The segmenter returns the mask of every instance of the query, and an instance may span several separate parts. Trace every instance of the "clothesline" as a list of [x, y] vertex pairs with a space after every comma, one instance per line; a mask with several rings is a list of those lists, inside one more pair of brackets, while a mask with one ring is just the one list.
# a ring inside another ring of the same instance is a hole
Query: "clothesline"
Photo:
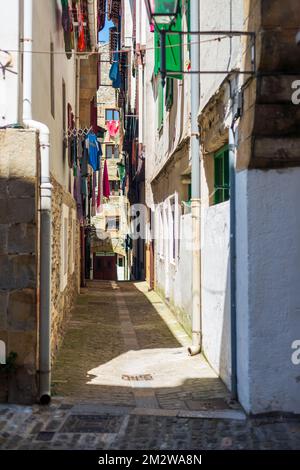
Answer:
[[[89, 51], [81, 52], [70, 50], [70, 54], [81, 56], [94, 55], [121, 53], [132, 53], [132, 48], [126, 49], [103, 51]], [[222, 40], [227, 38], [230, 39], [230, 34], [224, 36], [220, 36], [216, 38], [204, 40], [184, 42], [176, 43], [169, 45], [165, 45], [165, 48], [171, 48], [179, 46], [189, 46], [193, 44], [200, 44], [218, 41], [219, 42]], [[38, 54], [55, 54], [59, 55], [61, 54], [65, 55], [67, 53], [64, 51], [25, 51], [21, 49], [8, 49], [4, 50], [0, 48], [1, 53], [2, 52], [27, 53]], [[140, 50], [143, 51], [161, 49], [161, 46], [155, 46], [151, 47], [146, 47]]]

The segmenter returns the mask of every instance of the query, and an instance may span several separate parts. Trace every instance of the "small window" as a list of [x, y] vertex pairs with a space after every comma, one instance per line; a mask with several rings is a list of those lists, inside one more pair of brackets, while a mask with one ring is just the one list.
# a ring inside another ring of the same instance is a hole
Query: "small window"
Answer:
[[158, 91], [157, 106], [158, 126], [157, 126], [159, 130], [163, 125], [164, 117], [164, 89], [161, 83], [161, 81], [159, 78]]
[[118, 159], [119, 157], [119, 149], [118, 145], [108, 144], [106, 144], [106, 158], [109, 159], [113, 159], [111, 158]]
[[119, 196], [120, 186], [120, 181], [118, 180], [111, 180], [110, 183], [110, 191], [111, 195]]
[[107, 216], [106, 219], [106, 231], [118, 231], [120, 227], [120, 218], [117, 216]]
[[229, 152], [227, 145], [214, 154], [214, 199], [215, 205], [229, 200]]
[[60, 238], [61, 242], [60, 259], [60, 288], [62, 292], [67, 285], [68, 275], [68, 257], [69, 235], [68, 231], [69, 225], [69, 207], [64, 204], [62, 205], [61, 222], [61, 229]]
[[114, 120], [117, 121], [119, 120], [119, 111], [115, 109], [106, 109], [105, 112], [105, 121], [110, 121]]
[[51, 108], [51, 113], [53, 118], [55, 118], [55, 85], [54, 81], [55, 77], [54, 62], [54, 45], [52, 41], [50, 44], [50, 96], [51, 104], [50, 102]]

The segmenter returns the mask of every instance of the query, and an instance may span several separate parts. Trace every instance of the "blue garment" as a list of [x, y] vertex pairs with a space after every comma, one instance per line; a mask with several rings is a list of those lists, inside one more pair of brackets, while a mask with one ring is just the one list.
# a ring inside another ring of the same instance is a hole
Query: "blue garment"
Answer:
[[109, 74], [109, 78], [111, 79], [113, 88], [120, 88], [121, 86], [121, 77], [119, 69], [119, 53], [115, 52], [113, 56], [113, 63], [110, 70]]
[[95, 134], [93, 133], [89, 133], [87, 139], [88, 139], [89, 153], [89, 163], [91, 167], [92, 167], [94, 171], [99, 171], [100, 169], [100, 157], [102, 154], [102, 150], [100, 145]]

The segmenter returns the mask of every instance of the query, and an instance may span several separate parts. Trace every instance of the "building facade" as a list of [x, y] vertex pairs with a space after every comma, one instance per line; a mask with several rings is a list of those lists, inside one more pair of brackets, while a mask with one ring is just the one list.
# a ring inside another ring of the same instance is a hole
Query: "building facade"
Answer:
[[[299, 9], [296, 1], [291, 0], [284, 5], [278, 1], [253, 1], [233, 0], [212, 2], [202, 1], [180, 2], [180, 12], [172, 27], [176, 31], [200, 31], [197, 35], [183, 35], [171, 46], [174, 61], [166, 54], [168, 72], [165, 86], [161, 87], [161, 72], [159, 35], [148, 23], [143, 3], [133, 2], [133, 17], [124, 12], [125, 28], [133, 28], [135, 39], [130, 46], [135, 59], [135, 71], [140, 124], [138, 137], [145, 159], [145, 197], [147, 202], [145, 257], [145, 272], [150, 288], [154, 287], [171, 307], [187, 331], [194, 334], [196, 312], [201, 351], [248, 413], [284, 412], [299, 413], [300, 402], [297, 396], [297, 368], [291, 359], [300, 321], [297, 307], [299, 271], [298, 217], [295, 209], [298, 187], [298, 110], [291, 101], [296, 82], [300, 51], [296, 40], [299, 27]], [[193, 181], [199, 181], [200, 210], [198, 239], [200, 243], [199, 282], [195, 283], [193, 205]], [[196, 130], [190, 120], [193, 116], [192, 71], [197, 63], [199, 82], [199, 97]], [[198, 141], [199, 171], [195, 179], [191, 141], [196, 137]], [[192, 58], [193, 41], [199, 44], [197, 61]], [[195, 296], [200, 307], [195, 312]], [[142, 30], [145, 37], [138, 42]]]
[[[97, 68], [93, 66], [92, 75], [86, 74], [81, 81], [79, 61], [75, 53], [92, 51], [97, 44], [97, 2], [80, 1], [43, 2], [35, 0], [12, 0], [5, 10], [0, 36], [3, 57], [1, 61], [3, 65], [0, 82], [1, 96], [0, 160], [1, 196], [1, 226], [0, 339], [5, 350], [3, 360], [8, 366], [1, 369], [1, 400], [30, 403], [43, 396], [48, 401], [51, 365], [61, 341], [65, 323], [70, 313], [80, 287], [81, 249], [81, 227], [84, 222], [78, 211], [78, 200], [75, 189], [77, 161], [74, 150], [76, 129], [90, 125], [90, 105], [87, 118], [84, 112], [80, 116], [80, 107], [85, 98], [90, 102], [89, 92], [96, 93]], [[82, 69], [95, 58], [90, 59], [83, 54], [80, 58]]]

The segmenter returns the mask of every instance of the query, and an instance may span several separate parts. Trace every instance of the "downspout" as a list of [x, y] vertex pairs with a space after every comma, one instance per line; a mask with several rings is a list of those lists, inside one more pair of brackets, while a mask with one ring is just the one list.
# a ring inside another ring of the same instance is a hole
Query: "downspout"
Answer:
[[40, 293], [39, 344], [39, 395], [41, 404], [49, 404], [51, 397], [50, 387], [51, 367], [50, 341], [51, 323], [51, 202], [52, 186], [50, 182], [50, 137], [49, 128], [44, 124], [32, 119], [32, 54], [33, 32], [33, 0], [24, 0], [24, 23], [23, 72], [24, 76], [23, 81], [23, 122], [25, 127], [37, 130], [39, 134], [40, 158], [40, 271]]
[[[200, 151], [200, 146], [198, 122], [198, 113], [200, 101], [200, 77], [199, 73], [191, 73], [191, 165], [192, 169], [191, 198], [192, 226], [192, 240], [193, 246], [192, 259], [192, 345], [188, 349], [189, 355], [195, 355], [201, 352], [201, 254], [200, 250], [201, 246], [201, 202]], [[199, 35], [191, 35], [191, 72], [198, 72], [200, 68], [200, 52]], [[191, 0], [190, 4], [191, 20], [191, 31], [199, 32], [199, 15], [200, 13], [198, 0]]]
[[237, 341], [236, 318], [236, 197], [235, 174], [235, 140], [233, 126], [229, 128], [229, 150], [230, 194], [230, 289], [231, 311], [231, 397], [233, 400], [237, 400]]

